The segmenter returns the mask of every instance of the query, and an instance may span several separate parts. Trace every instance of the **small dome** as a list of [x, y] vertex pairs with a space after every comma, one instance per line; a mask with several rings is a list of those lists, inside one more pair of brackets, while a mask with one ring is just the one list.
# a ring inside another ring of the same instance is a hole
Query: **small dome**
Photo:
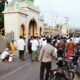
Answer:
[[26, 0], [16, 0], [19, 2], [24, 2]]

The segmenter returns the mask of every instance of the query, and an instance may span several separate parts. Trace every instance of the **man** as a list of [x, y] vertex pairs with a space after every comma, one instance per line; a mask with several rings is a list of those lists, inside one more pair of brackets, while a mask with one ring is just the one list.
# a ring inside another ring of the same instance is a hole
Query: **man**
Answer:
[[65, 54], [65, 50], [66, 44], [63, 38], [61, 38], [59, 42], [57, 44], [57, 58], [61, 57], [64, 58]]
[[47, 43], [46, 38], [44, 38], [43, 41], [42, 46], [46, 45]]
[[1, 53], [0, 59], [4, 62], [4, 61], [8, 61], [11, 51], [7, 48], [6, 49], [6, 50]]
[[19, 51], [19, 58], [20, 60], [24, 60], [24, 55], [25, 45], [26, 45], [24, 40], [21, 35], [20, 38], [17, 42], [17, 47]]
[[32, 52], [32, 61], [36, 61], [37, 59], [37, 54], [38, 56], [37, 51], [37, 49], [38, 45], [39, 45], [37, 40], [36, 37], [32, 37], [32, 40], [29, 42], [33, 45], [31, 46]]
[[43, 46], [42, 46], [39, 57], [39, 62], [41, 62], [40, 71], [40, 80], [44, 80], [44, 72], [46, 68], [45, 80], [48, 80], [49, 76], [49, 71], [51, 68], [51, 63], [53, 59], [54, 55], [54, 47], [49, 43], [51, 43], [51, 39], [49, 38], [47, 38], [47, 44]]
[[72, 55], [74, 53], [75, 45], [73, 41], [72, 40], [71, 38], [70, 41], [67, 43], [66, 48], [66, 56], [68, 60]]
[[32, 40], [32, 37], [29, 37], [28, 42], [28, 50], [30, 55], [32, 53], [31, 49], [31, 45], [30, 41]]

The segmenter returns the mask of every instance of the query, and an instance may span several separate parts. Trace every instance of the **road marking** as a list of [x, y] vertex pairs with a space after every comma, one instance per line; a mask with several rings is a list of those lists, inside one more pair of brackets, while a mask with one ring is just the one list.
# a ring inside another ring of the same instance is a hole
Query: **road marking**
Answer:
[[31, 62], [26, 64], [25, 65], [18, 68], [10, 72], [4, 76], [1, 77], [0, 80], [5, 78], [9, 76], [18, 71], [27, 66], [31, 64]]

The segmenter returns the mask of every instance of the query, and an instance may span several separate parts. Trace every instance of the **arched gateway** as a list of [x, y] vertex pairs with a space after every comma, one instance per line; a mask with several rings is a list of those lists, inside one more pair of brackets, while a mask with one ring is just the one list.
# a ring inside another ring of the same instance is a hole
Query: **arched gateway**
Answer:
[[20, 27], [20, 36], [24, 37], [25, 39], [26, 33], [26, 29], [24, 24], [23, 23]]
[[37, 36], [38, 34], [38, 30], [36, 21], [33, 19], [29, 22], [28, 35], [31, 36]]
[[42, 34], [42, 28], [40, 26], [40, 37]]
[[[44, 33], [42, 31], [44, 26], [43, 17], [40, 16], [40, 11], [38, 6], [37, 8], [34, 4], [33, 6], [34, 2], [34, 0], [12, 0], [10, 4], [6, 8], [3, 12], [4, 14], [4, 24], [5, 28], [4, 26], [5, 30], [5, 34], [6, 36], [8, 32], [9, 34], [12, 30], [14, 33], [14, 38], [15, 40], [19, 39], [19, 36], [22, 36], [26, 38], [29, 36], [38, 36]], [[42, 29], [41, 31], [40, 26], [43, 26], [41, 27]]]

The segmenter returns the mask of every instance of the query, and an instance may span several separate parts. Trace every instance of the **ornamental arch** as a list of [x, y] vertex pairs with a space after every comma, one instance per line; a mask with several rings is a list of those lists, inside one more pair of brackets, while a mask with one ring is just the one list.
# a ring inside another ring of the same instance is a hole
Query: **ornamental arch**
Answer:
[[39, 30], [40, 36], [42, 35], [42, 30], [41, 26]]
[[19, 31], [20, 35], [20, 36], [25, 37], [26, 35], [26, 29], [24, 24], [21, 24], [20, 29], [20, 33]]
[[35, 19], [31, 19], [29, 23], [28, 31], [28, 35], [31, 36], [37, 36], [38, 34], [38, 30], [37, 21], [36, 23]]

